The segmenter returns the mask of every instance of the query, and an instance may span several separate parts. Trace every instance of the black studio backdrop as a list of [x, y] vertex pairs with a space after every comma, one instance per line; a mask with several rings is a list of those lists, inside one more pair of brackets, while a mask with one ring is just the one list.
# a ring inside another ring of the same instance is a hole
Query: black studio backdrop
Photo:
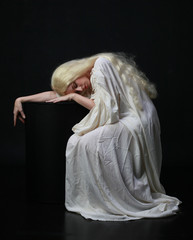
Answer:
[[52, 73], [57, 66], [65, 61], [86, 56], [105, 51], [124, 52], [135, 57], [138, 66], [157, 87], [159, 95], [155, 103], [160, 119], [162, 132], [163, 164], [168, 165], [191, 165], [191, 128], [192, 121], [190, 100], [191, 76], [188, 72], [192, 69], [190, 51], [191, 41], [190, 37], [192, 25], [191, 17], [192, 13], [191, 1], [132, 0], [124, 1], [118, 0], [78, 1], [54, 0], [1, 0], [0, 4], [1, 38], [1, 144], [1, 165], [25, 165], [25, 147], [24, 128], [22, 124], [18, 123], [17, 127], [13, 128], [12, 118], [13, 104], [16, 97], [45, 91], [50, 89], [50, 80]]

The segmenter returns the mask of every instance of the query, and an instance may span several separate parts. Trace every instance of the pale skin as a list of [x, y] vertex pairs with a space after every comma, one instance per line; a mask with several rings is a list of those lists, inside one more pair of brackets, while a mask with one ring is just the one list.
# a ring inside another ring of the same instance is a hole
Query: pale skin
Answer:
[[95, 104], [93, 100], [83, 96], [83, 94], [92, 92], [92, 88], [90, 80], [90, 76], [89, 71], [88, 73], [81, 77], [80, 77], [73, 82], [69, 85], [64, 93], [64, 96], [57, 97], [57, 95], [55, 91], [48, 91], [32, 95], [21, 97], [20, 97], [15, 100], [13, 113], [14, 115], [14, 126], [16, 126], [17, 117], [23, 123], [25, 123], [25, 119], [26, 117], [24, 111], [23, 113], [22, 103], [27, 102], [50, 102], [55, 103], [63, 101], [69, 101], [73, 100], [77, 102], [77, 103], [90, 110], [95, 106]]

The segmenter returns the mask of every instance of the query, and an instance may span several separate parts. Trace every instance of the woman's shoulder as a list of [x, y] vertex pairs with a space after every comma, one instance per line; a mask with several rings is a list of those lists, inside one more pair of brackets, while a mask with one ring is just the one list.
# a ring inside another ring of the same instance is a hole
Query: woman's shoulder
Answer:
[[94, 67], [97, 67], [95, 68], [99, 67], [103, 67], [108, 65], [111, 64], [110, 60], [109, 60], [105, 57], [101, 56], [100, 58], [99, 56], [95, 62]]

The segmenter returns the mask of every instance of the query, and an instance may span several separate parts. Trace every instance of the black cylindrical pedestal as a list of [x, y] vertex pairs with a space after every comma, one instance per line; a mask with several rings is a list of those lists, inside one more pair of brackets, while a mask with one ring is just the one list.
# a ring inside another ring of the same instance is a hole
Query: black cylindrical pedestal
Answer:
[[88, 113], [88, 110], [73, 102], [66, 102], [54, 104], [52, 103], [24, 103], [23, 105], [26, 116], [25, 130], [26, 134], [26, 162], [27, 198], [29, 201], [53, 203], [64, 203], [65, 181], [65, 156], [66, 144], [69, 138], [73, 133], [71, 129], [77, 123]]

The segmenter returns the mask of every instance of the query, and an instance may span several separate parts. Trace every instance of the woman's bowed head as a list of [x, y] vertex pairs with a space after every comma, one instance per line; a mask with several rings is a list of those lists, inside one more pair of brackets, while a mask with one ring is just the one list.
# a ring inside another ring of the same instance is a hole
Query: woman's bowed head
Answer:
[[64, 91], [65, 92], [60, 92], [61, 95], [60, 96], [53, 99], [51, 99], [45, 102], [50, 102], [57, 103], [55, 102], [74, 100], [77, 102], [90, 110], [94, 105], [94, 102], [87, 97], [92, 93], [92, 88], [90, 80], [90, 71], [89, 71], [83, 75], [79, 77], [69, 84]]
[[[156, 90], [153, 84], [149, 82], [145, 75], [140, 71], [137, 68], [135, 63], [132, 59], [128, 59], [124, 54], [106, 53], [100, 53], [90, 57], [74, 60], [69, 61], [59, 66], [54, 72], [52, 76], [51, 83], [52, 91], [49, 91], [27, 96], [16, 98], [14, 106], [14, 125], [15, 127], [17, 118], [24, 123], [26, 117], [22, 107], [22, 102], [52, 102], [54, 103], [62, 101], [69, 101], [73, 100], [90, 110], [95, 106], [94, 101], [89, 97], [93, 91], [91, 81], [92, 70], [96, 61], [99, 57], [103, 57], [107, 59], [114, 65], [118, 72], [123, 82], [129, 85], [128, 79], [131, 79], [135, 81], [146, 91], [150, 98], [155, 98], [157, 94]], [[132, 94], [137, 102], [137, 93], [133, 92]]]

